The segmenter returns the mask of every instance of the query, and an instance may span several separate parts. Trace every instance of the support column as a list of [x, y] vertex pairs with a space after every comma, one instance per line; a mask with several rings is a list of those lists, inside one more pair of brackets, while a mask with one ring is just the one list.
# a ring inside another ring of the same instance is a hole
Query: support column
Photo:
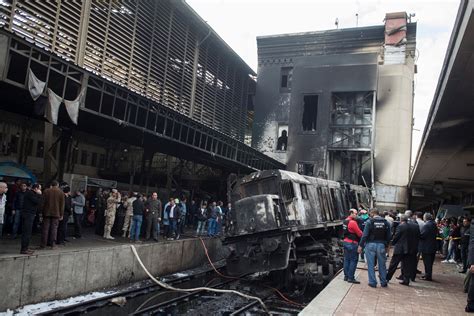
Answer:
[[196, 39], [196, 44], [194, 53], [193, 66], [193, 74], [191, 91], [190, 104], [190, 117], [194, 118], [193, 117], [194, 112], [195, 98], [196, 90], [197, 82], [196, 84], [197, 78], [198, 65], [199, 59], [200, 44]]
[[52, 157], [50, 153], [51, 148], [53, 143], [53, 124], [50, 123], [46, 121], [44, 123], [44, 143], [43, 158], [44, 162], [43, 171], [43, 180], [45, 184], [49, 183], [52, 179]]
[[69, 148], [70, 146], [72, 137], [71, 136], [71, 131], [68, 129], [63, 129], [61, 132], [60, 138], [59, 151], [59, 155], [57, 167], [57, 179], [61, 181], [63, 180], [66, 162], [68, 159]]

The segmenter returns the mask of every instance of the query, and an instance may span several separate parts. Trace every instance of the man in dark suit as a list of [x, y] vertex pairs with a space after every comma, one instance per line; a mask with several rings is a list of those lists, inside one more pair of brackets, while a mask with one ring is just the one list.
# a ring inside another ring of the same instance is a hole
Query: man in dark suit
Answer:
[[420, 232], [419, 224], [414, 220], [408, 222], [408, 233], [407, 237], [408, 249], [408, 254], [407, 261], [403, 263], [404, 267], [402, 270], [403, 278], [403, 282], [400, 284], [407, 285], [410, 283], [407, 280], [415, 281], [418, 262], [418, 256], [417, 256], [419, 248]]
[[[468, 263], [469, 271], [470, 275], [474, 274], [474, 220], [471, 221], [470, 232], [469, 248], [468, 253]], [[467, 304], [465, 308], [466, 313], [467, 312], [474, 312], [474, 280], [471, 275], [471, 277], [468, 292]]]
[[421, 228], [420, 241], [420, 245], [419, 247], [422, 254], [423, 261], [425, 270], [425, 274], [420, 278], [427, 281], [432, 281], [432, 269], [437, 249], [437, 242], [436, 238], [437, 234], [437, 227], [435, 223], [431, 214], [425, 212], [424, 217], [425, 224]]
[[418, 225], [412, 223], [408, 223], [408, 217], [402, 214], [400, 223], [397, 227], [392, 243], [394, 249], [387, 275], [387, 280], [390, 280], [395, 272], [399, 263], [402, 262], [403, 268], [402, 274], [403, 280], [400, 284], [405, 285], [409, 285], [409, 280], [415, 277], [416, 269], [416, 255], [418, 250], [419, 230]]
[[408, 233], [408, 222], [407, 224], [408, 217], [405, 215], [401, 215], [400, 220], [400, 224], [397, 226], [393, 240], [392, 239], [393, 252], [392, 256], [388, 270], [387, 277], [387, 281], [391, 280], [399, 264], [400, 263], [405, 261], [408, 254], [408, 243], [407, 239]]

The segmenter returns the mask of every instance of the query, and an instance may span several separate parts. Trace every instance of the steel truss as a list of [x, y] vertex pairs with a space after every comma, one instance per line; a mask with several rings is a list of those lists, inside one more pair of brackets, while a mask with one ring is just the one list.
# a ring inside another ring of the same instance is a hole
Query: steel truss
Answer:
[[[167, 140], [188, 150], [194, 149], [209, 154], [211, 158], [220, 158], [232, 163], [237, 167], [243, 167], [248, 170], [281, 169], [286, 166], [277, 161], [246, 145], [242, 142], [221, 132], [196, 121], [160, 103], [140, 95], [124, 87], [76, 66], [70, 62], [42, 49], [11, 33], [4, 31], [0, 31], [0, 36], [5, 39], [6, 47], [0, 47], [0, 58], [5, 53], [5, 65], [3, 74], [0, 73], [2, 81], [27, 90], [28, 71], [30, 67], [40, 80], [48, 82], [48, 86], [58, 95], [66, 99], [73, 100], [82, 88], [86, 87], [86, 99], [85, 104], [80, 110], [115, 122], [122, 126], [128, 126], [144, 132], [154, 137]], [[79, 125], [84, 124], [79, 116]]]

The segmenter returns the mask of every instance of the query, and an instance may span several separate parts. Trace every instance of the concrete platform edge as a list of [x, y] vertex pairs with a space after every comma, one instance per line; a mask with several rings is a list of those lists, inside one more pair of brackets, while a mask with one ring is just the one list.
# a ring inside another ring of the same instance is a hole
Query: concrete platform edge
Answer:
[[[127, 244], [123, 244], [111, 247], [75, 250], [65, 250], [53, 253], [35, 255], [30, 257], [24, 256], [0, 258], [0, 293], [4, 293], [0, 298], [0, 311], [17, 308], [24, 305], [74, 296], [146, 279], [147, 278]], [[151, 273], [157, 276], [169, 274], [196, 267], [208, 261], [203, 248], [199, 239], [186, 239], [184, 240], [136, 245], [139, 255]], [[221, 242], [218, 238], [204, 240], [213, 261], [220, 259]]]
[[[299, 314], [299, 316], [327, 315], [333, 315], [349, 291], [353, 284], [345, 282], [343, 273], [340, 273], [337, 277], [332, 280]], [[355, 277], [357, 278], [360, 272], [356, 271]]]

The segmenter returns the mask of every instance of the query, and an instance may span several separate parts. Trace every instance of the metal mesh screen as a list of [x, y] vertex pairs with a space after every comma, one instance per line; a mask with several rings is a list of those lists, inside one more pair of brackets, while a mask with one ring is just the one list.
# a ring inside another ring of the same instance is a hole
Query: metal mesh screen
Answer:
[[162, 104], [243, 142], [246, 124], [248, 87], [256, 83], [249, 77], [249, 69], [222, 40], [181, 1], [162, 0], [158, 1], [94, 1], [90, 0], [78, 1], [36, 1], [0, 0], [0, 26], [23, 37], [37, 45], [127, 88]]

